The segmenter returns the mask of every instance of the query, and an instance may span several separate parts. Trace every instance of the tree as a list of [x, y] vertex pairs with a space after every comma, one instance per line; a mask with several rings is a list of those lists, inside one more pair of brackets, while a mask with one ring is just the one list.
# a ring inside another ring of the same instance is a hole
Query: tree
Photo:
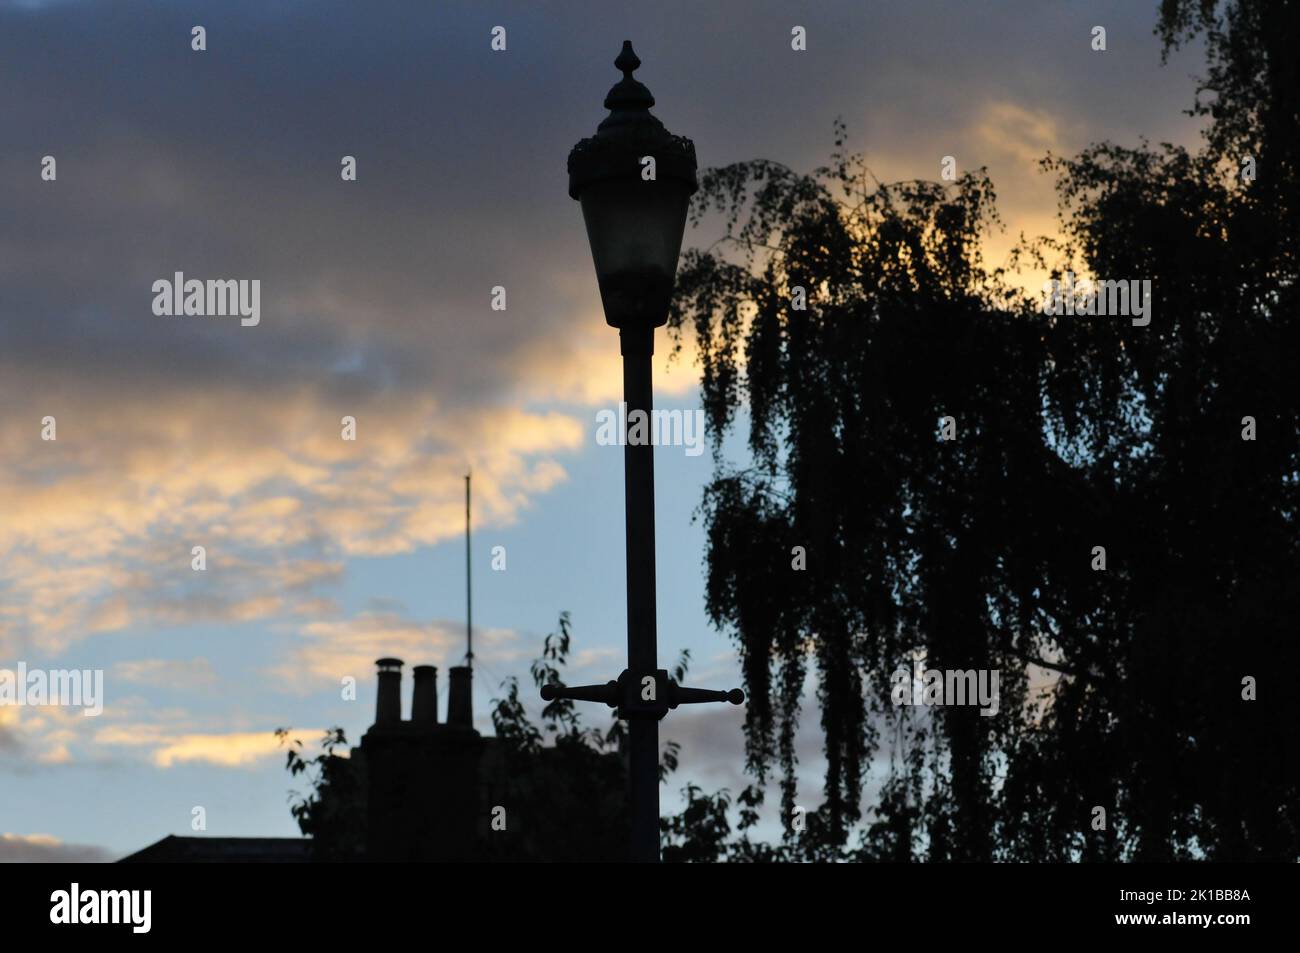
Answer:
[[[1043, 165], [1057, 174], [1066, 240], [1059, 252], [1066, 265], [1078, 260], [1098, 274], [1149, 276], [1158, 297], [1161, 322], [1121, 343], [1080, 333], [1058, 335], [1051, 400], [1076, 409], [1071, 439], [1091, 420], [1106, 419], [1098, 397], [1119, 392], [1129, 413], [1116, 429], [1137, 451], [1104, 461], [1116, 480], [1129, 572], [1105, 626], [1114, 637], [1092, 649], [1086, 664], [1099, 664], [1102, 651], [1118, 659], [1118, 678], [1093, 699], [1079, 683], [1065, 685], [1057, 704], [1058, 741], [1047, 765], [1092, 754], [1114, 792], [1124, 855], [1142, 858], [1289, 859], [1299, 855], [1297, 766], [1285, 755], [1297, 716], [1297, 648], [1289, 633], [1299, 608], [1296, 493], [1300, 480], [1300, 327], [1297, 295], [1298, 83], [1290, 42], [1300, 26], [1300, 4], [1189, 3], [1164, 2], [1158, 27], [1168, 50], [1204, 32], [1210, 67], [1192, 111], [1208, 118], [1202, 150], [1096, 145], [1070, 161], [1049, 157]], [[1104, 750], [1078, 747], [1076, 726], [1101, 725], [1108, 715], [1114, 726]], [[1268, 659], [1267, 689], [1256, 702], [1243, 701], [1243, 678], [1259, 679], [1262, 659]], [[1253, 440], [1242, 439], [1247, 416], [1259, 431]], [[1095, 437], [1087, 448], [1105, 453]]]
[[[815, 669], [825, 755], [824, 803], [791, 850], [863, 859], [1297, 858], [1297, 768], [1283, 754], [1296, 719], [1297, 491], [1300, 481], [1296, 282], [1296, 76], [1286, 48], [1297, 24], [1296, 4], [1163, 3], [1159, 25], [1168, 49], [1204, 31], [1210, 54], [1205, 150], [1097, 145], [1074, 159], [1045, 158], [1060, 185], [1063, 240], [1027, 243], [1016, 259], [1101, 277], [1149, 279], [1160, 316], [1145, 328], [1120, 317], [1053, 316], [980, 259], [981, 236], [997, 224], [994, 189], [983, 169], [952, 183], [878, 183], [837, 124], [832, 162], [806, 175], [763, 159], [705, 172], [691, 221], [722, 215], [723, 238], [683, 256], [670, 329], [697, 342], [716, 473], [704, 493], [708, 613], [738, 646], [747, 693], [746, 746], [756, 805], [775, 769], [788, 826], [794, 816], [795, 734], [808, 667]], [[999, 671], [1001, 716], [983, 718], [973, 706], [899, 709], [890, 697], [890, 673], [920, 657], [933, 669]], [[869, 818], [860, 810], [866, 772], [882, 748], [890, 757], [880, 796]], [[741, 415], [747, 416], [749, 460], [737, 467], [720, 450]], [[1267, 658], [1269, 702], [1242, 699], [1242, 678], [1260, 673]], [[1240, 176], [1245, 149], [1261, 159], [1255, 182]], [[1268, 436], [1240, 439], [1246, 415]], [[1091, 565], [1096, 544], [1110, 557], [1104, 572]], [[1110, 823], [1093, 829], [1099, 805]]]
[[359, 782], [348, 760], [334, 753], [336, 748], [346, 748], [347, 742], [343, 729], [335, 727], [326, 731], [320, 742], [321, 753], [312, 758], [304, 758], [302, 740], [289, 738], [291, 728], [276, 729], [275, 734], [281, 745], [286, 747], [286, 770], [293, 776], [306, 775], [311, 789], [305, 794], [291, 792], [291, 812], [304, 836], [313, 838], [313, 860], [320, 862], [360, 860], [365, 848], [364, 821]]
[[[518, 680], [512, 677], [503, 682], [504, 696], [494, 701], [492, 720], [505, 763], [505, 788], [499, 795], [503, 802], [518, 806], [513, 811], [519, 833], [508, 838], [489, 838], [485, 845], [489, 858], [558, 861], [625, 859], [629, 834], [626, 810], [626, 768], [622, 754], [625, 739], [622, 723], [614, 722], [606, 731], [585, 726], [573, 700], [559, 698], [544, 705], [538, 724], [533, 721], [520, 698]], [[556, 631], [544, 637], [542, 654], [529, 667], [534, 687], [559, 682], [570, 653], [572, 641], [570, 614], [562, 612]]]

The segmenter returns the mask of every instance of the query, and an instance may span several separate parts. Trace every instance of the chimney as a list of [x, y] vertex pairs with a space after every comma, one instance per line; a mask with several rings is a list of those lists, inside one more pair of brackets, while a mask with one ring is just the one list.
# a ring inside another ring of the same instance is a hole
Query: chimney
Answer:
[[375, 725], [388, 725], [401, 723], [401, 708], [400, 693], [402, 660], [394, 658], [382, 658], [375, 661], [378, 668], [378, 686]]
[[432, 726], [437, 724], [437, 713], [438, 703], [436, 678], [437, 668], [430, 665], [420, 665], [413, 668], [414, 683], [411, 716], [412, 723], [423, 726]]
[[449, 669], [449, 695], [447, 724], [469, 728], [473, 728], [471, 689], [472, 670], [467, 666], [456, 666]]

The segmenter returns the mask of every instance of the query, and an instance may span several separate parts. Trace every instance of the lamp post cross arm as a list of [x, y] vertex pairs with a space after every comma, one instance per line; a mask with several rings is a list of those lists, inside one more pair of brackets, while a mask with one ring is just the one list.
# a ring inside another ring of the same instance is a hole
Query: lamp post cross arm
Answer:
[[685, 704], [728, 702], [734, 705], [743, 704], [745, 697], [742, 689], [718, 690], [684, 687], [669, 677], [666, 670], [661, 669], [636, 675], [625, 669], [617, 679], [599, 685], [567, 686], [557, 682], [549, 683], [541, 687], [541, 696], [544, 701], [564, 699], [602, 703], [617, 709], [620, 718], [660, 720], [671, 710]]

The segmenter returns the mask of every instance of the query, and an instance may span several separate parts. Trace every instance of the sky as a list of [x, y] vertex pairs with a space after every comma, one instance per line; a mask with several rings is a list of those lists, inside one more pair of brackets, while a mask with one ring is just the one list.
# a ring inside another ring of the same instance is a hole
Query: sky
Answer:
[[[623, 39], [633, 40], [660, 120], [694, 142], [702, 168], [762, 157], [807, 170], [826, 161], [837, 116], [880, 180], [938, 178], [942, 157], [990, 170], [1006, 230], [987, 236], [987, 257], [998, 264], [1018, 237], [1057, 231], [1054, 185], [1035, 163], [1101, 140], [1193, 143], [1194, 50], [1161, 65], [1153, 2], [806, 2], [341, 2], [0, 1], [0, 668], [103, 670], [105, 706], [96, 718], [69, 707], [0, 706], [0, 860], [113, 859], [171, 834], [190, 834], [194, 807], [203, 807], [209, 836], [296, 836], [275, 729], [291, 725], [306, 742], [336, 724], [355, 742], [373, 719], [376, 657], [438, 665], [441, 677], [464, 656], [463, 473], [474, 471], [475, 716], [483, 732], [502, 678], [522, 676], [562, 609], [574, 619], [573, 683], [614, 678], [624, 664], [622, 451], [596, 442], [597, 414], [619, 402], [618, 336], [604, 323], [580, 212], [567, 193], [567, 150], [595, 129]], [[710, 627], [703, 605], [703, 525], [693, 520], [712, 460], [667, 446], [656, 451], [659, 641], [662, 664], [691, 649], [691, 684], [730, 689], [740, 675], [729, 636]], [[725, 705], [672, 713], [661, 733], [683, 743], [679, 781], [742, 788], [742, 712]], [[156, 316], [152, 283], [174, 276], [260, 280], [260, 319]], [[672, 362], [661, 331], [655, 381], [657, 406], [690, 411], [700, 406], [691, 348]], [[800, 732], [801, 799], [818, 804], [819, 737], [812, 708]], [[684, 244], [708, 245], [720, 235], [707, 220]], [[1107, 28], [1107, 51], [1091, 50], [1093, 26]], [[356, 157], [356, 181], [340, 177], [342, 156]], [[190, 49], [193, 26], [205, 27], [207, 50]], [[806, 28], [807, 50], [791, 50], [793, 27]], [[342, 417], [356, 419], [356, 440], [341, 439]], [[57, 178], [42, 180], [43, 157], [55, 157]], [[202, 545], [207, 569], [192, 569], [192, 547]], [[495, 26], [505, 27], [506, 50], [491, 49]], [[342, 698], [343, 678], [356, 678], [356, 700]], [[505, 310], [490, 307], [496, 286], [506, 288]], [[504, 547], [505, 570], [493, 569], [493, 547]]]

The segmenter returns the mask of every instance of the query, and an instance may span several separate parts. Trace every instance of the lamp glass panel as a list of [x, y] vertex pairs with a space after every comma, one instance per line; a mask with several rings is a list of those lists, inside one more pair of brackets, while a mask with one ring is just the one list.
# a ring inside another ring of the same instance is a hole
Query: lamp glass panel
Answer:
[[685, 185], [674, 180], [644, 181], [635, 179], [601, 181], [588, 186], [581, 195], [581, 203], [607, 321], [617, 327], [635, 324], [662, 325], [666, 320], [689, 204], [689, 193]]

